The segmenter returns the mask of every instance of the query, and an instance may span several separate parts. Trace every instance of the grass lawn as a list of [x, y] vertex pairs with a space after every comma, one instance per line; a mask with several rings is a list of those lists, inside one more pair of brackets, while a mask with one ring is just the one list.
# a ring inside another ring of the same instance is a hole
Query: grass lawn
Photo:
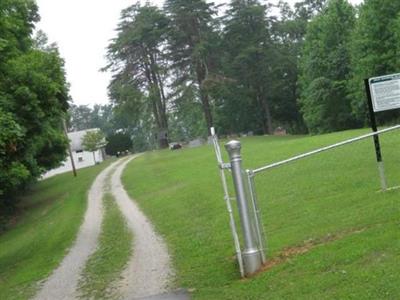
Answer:
[[[372, 138], [367, 140], [317, 155], [256, 176], [256, 186], [268, 242], [268, 257], [272, 266], [253, 278], [240, 280], [234, 256], [234, 249], [229, 228], [229, 222], [212, 146], [174, 151], [157, 151], [143, 155], [130, 163], [123, 176], [124, 186], [154, 223], [157, 229], [166, 239], [173, 256], [178, 275], [177, 284], [194, 290], [193, 299], [400, 299], [400, 190], [378, 192], [380, 186]], [[242, 139], [243, 158], [245, 167], [254, 168], [368, 132], [368, 130], [354, 130], [318, 136], [252, 137]], [[398, 131], [381, 136], [382, 149], [389, 186], [400, 185], [400, 135]]]
[[8, 231], [0, 235], [0, 299], [27, 299], [35, 293], [37, 282], [47, 277], [62, 259], [73, 242], [77, 233], [87, 206], [87, 193], [93, 181], [99, 172], [109, 165], [113, 161], [108, 161], [94, 167], [78, 170], [78, 177], [74, 178], [70, 173], [56, 176], [40, 182], [27, 192], [19, 204], [20, 213], [17, 217], [16, 222]]
[[83, 275], [83, 279], [80, 283], [81, 299], [114, 299], [119, 297], [113, 286], [120, 275], [132, 252], [132, 234], [127, 226], [126, 222], [113, 197], [110, 193], [106, 193], [103, 200], [104, 208], [104, 218], [102, 224], [102, 229], [99, 240], [99, 244], [97, 250], [89, 259], [86, 265]]

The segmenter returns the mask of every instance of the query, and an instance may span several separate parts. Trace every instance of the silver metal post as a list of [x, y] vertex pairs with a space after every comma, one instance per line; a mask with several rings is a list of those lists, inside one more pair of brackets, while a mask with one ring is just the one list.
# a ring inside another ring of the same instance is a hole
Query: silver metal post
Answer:
[[256, 224], [256, 232], [260, 251], [262, 263], [265, 264], [266, 262], [266, 253], [265, 255], [266, 247], [266, 241], [264, 227], [262, 223], [261, 218], [260, 210], [258, 206], [257, 194], [256, 193], [254, 177], [254, 173], [250, 170], [246, 170], [246, 173], [249, 186], [249, 190], [251, 199], [251, 203], [253, 207], [254, 215]]
[[244, 182], [242, 174], [242, 167], [241, 165], [242, 161], [240, 152], [241, 148], [241, 143], [238, 141], [231, 141], [224, 146], [228, 152], [230, 157], [232, 174], [235, 190], [238, 208], [243, 235], [244, 245], [244, 249], [242, 252], [245, 275], [250, 275], [256, 272], [261, 268], [262, 262], [260, 251], [258, 248], [256, 236], [254, 232], [254, 225], [251, 220], [250, 211], [246, 197]]
[[244, 272], [242, 255], [240, 247], [240, 243], [237, 231], [231, 203], [231, 199], [229, 195], [227, 183], [225, 174], [223, 166], [224, 166], [220, 149], [217, 134], [216, 136], [214, 127], [212, 127], [210, 131], [211, 131], [214, 148], [219, 166], [221, 179], [224, 193], [224, 199], [226, 203], [230, 221], [230, 226], [235, 248], [236, 254], [238, 261], [240, 274], [243, 278], [245, 276]]

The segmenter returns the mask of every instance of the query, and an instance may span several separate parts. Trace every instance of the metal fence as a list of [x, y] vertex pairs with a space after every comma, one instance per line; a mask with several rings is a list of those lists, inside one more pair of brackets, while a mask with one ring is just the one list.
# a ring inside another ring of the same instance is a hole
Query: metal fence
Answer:
[[[224, 195], [230, 219], [230, 224], [240, 271], [242, 277], [248, 276], [258, 271], [266, 261], [266, 238], [260, 212], [257, 201], [257, 194], [254, 180], [256, 175], [265, 171], [330, 150], [395, 130], [400, 129], [400, 125], [396, 125], [382, 130], [363, 135], [305, 153], [277, 162], [257, 168], [245, 170], [242, 168], [241, 145], [239, 141], [230, 141], [225, 146], [230, 158], [230, 163], [225, 163], [222, 158], [221, 152], [218, 139], [213, 127], [211, 130], [214, 147], [220, 171], [221, 180], [223, 185]], [[243, 243], [243, 247], [241, 247], [231, 201], [236, 200], [239, 217]], [[382, 190], [387, 190], [387, 185], [384, 170], [383, 162], [378, 160], [378, 167], [381, 183]], [[228, 170], [231, 172], [236, 197], [230, 197], [225, 171]]]

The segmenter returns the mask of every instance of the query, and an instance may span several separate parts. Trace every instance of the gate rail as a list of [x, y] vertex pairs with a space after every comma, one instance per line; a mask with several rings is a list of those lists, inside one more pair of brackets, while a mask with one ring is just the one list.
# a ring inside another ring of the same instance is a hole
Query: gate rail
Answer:
[[[266, 261], [266, 241], [264, 229], [261, 218], [261, 213], [257, 203], [257, 197], [254, 178], [259, 173], [326, 151], [385, 133], [398, 129], [400, 129], [400, 124], [392, 127], [366, 134], [340, 142], [298, 155], [287, 159], [254, 169], [248, 169], [244, 171], [242, 167], [241, 149], [241, 145], [239, 141], [230, 141], [225, 146], [230, 158], [230, 163], [224, 163], [222, 157], [217, 135], [216, 136], [214, 128], [211, 128], [212, 139], [219, 168], [224, 193], [224, 197], [229, 215], [230, 221], [230, 226], [233, 238], [240, 271], [242, 277], [251, 275], [257, 272]], [[230, 197], [225, 174], [225, 170], [231, 170], [235, 190], [237, 206], [244, 243], [243, 250], [241, 250], [240, 243], [232, 207], [231, 202], [234, 198]], [[378, 168], [381, 181], [382, 190], [387, 190], [383, 162], [378, 160]]]
[[265, 166], [252, 170], [254, 174], [256, 174], [285, 164], [319, 153], [352, 143], [368, 138], [374, 136], [391, 131], [398, 129], [400, 129], [400, 125], [398, 125], [378, 131], [367, 134], [354, 138], [350, 139], [334, 144], [314, 150], [300, 155], [295, 156], [291, 158], [274, 163]]

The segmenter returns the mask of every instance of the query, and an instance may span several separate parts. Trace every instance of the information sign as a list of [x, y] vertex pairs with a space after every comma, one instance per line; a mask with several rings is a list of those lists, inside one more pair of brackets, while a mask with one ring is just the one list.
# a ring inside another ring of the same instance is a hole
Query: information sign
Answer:
[[393, 74], [389, 75], [371, 78], [369, 80], [369, 85], [371, 94], [371, 98], [374, 112], [378, 112], [383, 111], [400, 108], [400, 74]]

